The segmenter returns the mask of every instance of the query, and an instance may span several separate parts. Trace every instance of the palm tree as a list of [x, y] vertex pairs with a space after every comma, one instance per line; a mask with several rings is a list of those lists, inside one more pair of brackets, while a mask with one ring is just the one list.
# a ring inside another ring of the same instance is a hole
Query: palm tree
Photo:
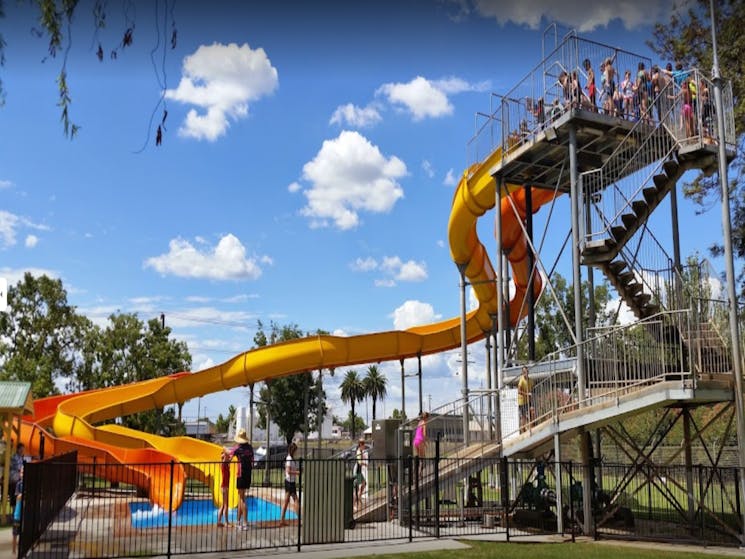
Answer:
[[353, 441], [355, 437], [355, 404], [362, 401], [365, 396], [365, 387], [356, 370], [348, 370], [340, 386], [341, 396], [341, 400], [346, 403], [350, 404], [351, 408], [352, 421], [351, 430]]
[[366, 396], [369, 396], [372, 400], [372, 416], [373, 422], [376, 418], [376, 404], [377, 400], [382, 400], [387, 394], [387, 377], [380, 373], [377, 365], [370, 365], [367, 370], [366, 375], [363, 381]]

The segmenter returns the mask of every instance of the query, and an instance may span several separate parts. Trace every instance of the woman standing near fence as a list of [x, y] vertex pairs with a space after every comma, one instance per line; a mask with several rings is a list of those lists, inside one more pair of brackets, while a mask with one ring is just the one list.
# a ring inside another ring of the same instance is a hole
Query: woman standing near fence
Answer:
[[299, 472], [298, 464], [294, 456], [298, 446], [293, 442], [288, 446], [288, 453], [285, 462], [285, 495], [281, 513], [280, 526], [286, 526], [285, 518], [287, 509], [291, 498], [295, 502], [296, 513], [299, 512], [299, 502], [297, 494], [296, 480]]

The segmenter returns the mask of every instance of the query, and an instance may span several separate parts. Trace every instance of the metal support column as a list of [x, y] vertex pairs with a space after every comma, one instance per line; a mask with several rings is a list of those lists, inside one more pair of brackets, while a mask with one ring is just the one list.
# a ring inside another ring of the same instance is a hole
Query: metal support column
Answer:
[[673, 284], [675, 296], [675, 306], [673, 310], [683, 309], [682, 292], [681, 277], [682, 267], [679, 228], [679, 224], [677, 198], [677, 185], [672, 185], [670, 192], [670, 198], [672, 229], [673, 253], [674, 264]]
[[504, 270], [504, 265], [502, 245], [503, 240], [502, 233], [501, 195], [504, 180], [499, 176], [496, 180], [497, 195], [496, 212], [495, 221], [497, 252], [495, 260], [497, 265], [496, 272], [497, 312], [497, 340], [496, 347], [497, 355], [496, 364], [497, 386], [500, 391], [503, 387], [504, 365], [504, 356], [505, 300], [503, 296]]
[[486, 387], [488, 391], [487, 401], [488, 427], [488, 440], [493, 443], [494, 437], [494, 431], [493, 398], [492, 385], [491, 362], [490, 356], [491, 354], [491, 331], [487, 331], [485, 338], [485, 365]]
[[422, 382], [422, 371], [421, 358], [421, 354], [417, 354], [418, 366], [418, 386], [419, 408], [419, 415], [421, 418], [423, 411], [423, 405]]
[[560, 433], [554, 433], [554, 449], [555, 471], [555, 485], [556, 505], [557, 527], [557, 533], [563, 534], [564, 530], [563, 519], [563, 493], [561, 483], [562, 479], [561, 472], [561, 462], [562, 458], [561, 453]]
[[405, 379], [404, 362], [404, 358], [400, 359], [401, 383], [401, 398], [402, 402], [401, 413], [403, 421], [407, 420], [406, 419], [405, 404]]
[[[574, 300], [575, 335], [577, 342], [576, 354], [577, 358], [578, 394], [580, 406], [584, 406], [586, 383], [584, 365], [584, 356], [582, 320], [581, 266], [580, 243], [580, 202], [582, 198], [579, 181], [577, 155], [577, 139], [574, 125], [569, 123], [570, 198], [571, 206], [572, 248], [572, 257]], [[580, 436], [580, 441], [584, 475], [583, 480], [583, 492], [584, 534], [591, 535], [592, 530], [592, 506], [590, 463], [590, 441], [583, 429]]]
[[[740, 492], [740, 502], [745, 502], [745, 409], [743, 401], [742, 363], [741, 358], [737, 302], [735, 288], [736, 277], [734, 270], [728, 177], [726, 150], [726, 140], [724, 114], [722, 96], [722, 79], [720, 75], [717, 51], [715, 16], [715, 1], [710, 0], [713, 58], [712, 79], [714, 86], [715, 108], [717, 121], [719, 152], [719, 174], [722, 202], [722, 216], [726, 271], [726, 279], [728, 288], [730, 332], [733, 354], [733, 372], [735, 384], [736, 422], [738, 445]], [[745, 545], [745, 515], [741, 519], [741, 545]]]
[[529, 280], [527, 288], [527, 308], [528, 312], [527, 321], [528, 349], [528, 360], [534, 363], [536, 354], [535, 341], [535, 295], [533, 287], [534, 283], [534, 276], [536, 272], [535, 265], [535, 255], [533, 252], [533, 216], [532, 187], [526, 184], [525, 190], [526, 226], [527, 235], [529, 240], [527, 249], [528, 265], [528, 276]]
[[464, 446], [468, 446], [470, 442], [469, 429], [468, 396], [469, 396], [468, 381], [467, 341], [466, 314], [466, 288], [467, 284], [465, 276], [465, 267], [462, 267], [460, 274], [460, 304], [461, 312], [460, 327], [462, 370], [462, 386], [463, 408], [462, 412], [463, 418], [463, 434]]

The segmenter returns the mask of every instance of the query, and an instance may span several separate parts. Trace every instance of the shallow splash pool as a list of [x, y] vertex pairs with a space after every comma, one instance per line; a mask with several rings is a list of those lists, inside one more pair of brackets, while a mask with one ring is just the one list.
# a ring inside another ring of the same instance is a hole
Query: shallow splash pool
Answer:
[[[216, 524], [217, 520], [218, 509], [209, 498], [198, 500], [185, 500], [180, 508], [175, 511], [172, 516], [172, 526], [192, 526]], [[129, 504], [132, 528], [159, 528], [168, 526], [169, 518], [167, 511], [149, 502], [134, 502]], [[250, 496], [246, 500], [248, 512], [248, 522], [280, 521], [281, 507], [271, 502], [255, 497]], [[289, 506], [286, 515], [286, 520], [294, 520], [298, 517]], [[238, 509], [229, 509], [229, 521], [235, 523]]]

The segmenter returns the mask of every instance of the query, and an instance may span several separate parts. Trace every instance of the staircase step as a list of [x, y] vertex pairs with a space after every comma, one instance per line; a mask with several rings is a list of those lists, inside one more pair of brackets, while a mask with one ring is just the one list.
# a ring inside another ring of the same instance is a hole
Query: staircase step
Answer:
[[643, 317], [647, 317], [652, 316], [660, 312], [661, 308], [659, 305], [653, 303], [649, 303], [641, 309]]
[[621, 214], [621, 220], [627, 230], [633, 230], [638, 221], [638, 217], [633, 214]]
[[653, 182], [658, 190], [663, 191], [667, 188], [670, 180], [666, 174], [658, 174], [653, 176]]
[[665, 172], [668, 177], [673, 177], [678, 173], [680, 166], [676, 161], [672, 160], [668, 160], [663, 163], [663, 168]]
[[630, 271], [626, 271], [618, 274], [616, 276], [620, 284], [627, 284], [634, 280], [635, 276], [634, 272]]
[[617, 225], [611, 227], [611, 233], [613, 237], [619, 244], [627, 233], [627, 228]]
[[643, 200], [634, 200], [631, 205], [634, 212], [639, 218], [647, 217], [649, 213], [649, 206], [647, 202]]
[[617, 276], [621, 271], [627, 267], [626, 262], [619, 260], [609, 263], [608, 266], [609, 270], [615, 275]]
[[634, 297], [634, 301], [638, 308], [642, 309], [646, 307], [650, 303], [651, 299], [651, 295], [647, 293], [641, 293]]
[[642, 192], [644, 198], [649, 205], [653, 205], [657, 203], [659, 196], [660, 191], [654, 187], [645, 187]]
[[628, 295], [633, 298], [634, 297], [643, 290], [643, 286], [638, 283], [630, 283], [625, 286], [625, 290]]

